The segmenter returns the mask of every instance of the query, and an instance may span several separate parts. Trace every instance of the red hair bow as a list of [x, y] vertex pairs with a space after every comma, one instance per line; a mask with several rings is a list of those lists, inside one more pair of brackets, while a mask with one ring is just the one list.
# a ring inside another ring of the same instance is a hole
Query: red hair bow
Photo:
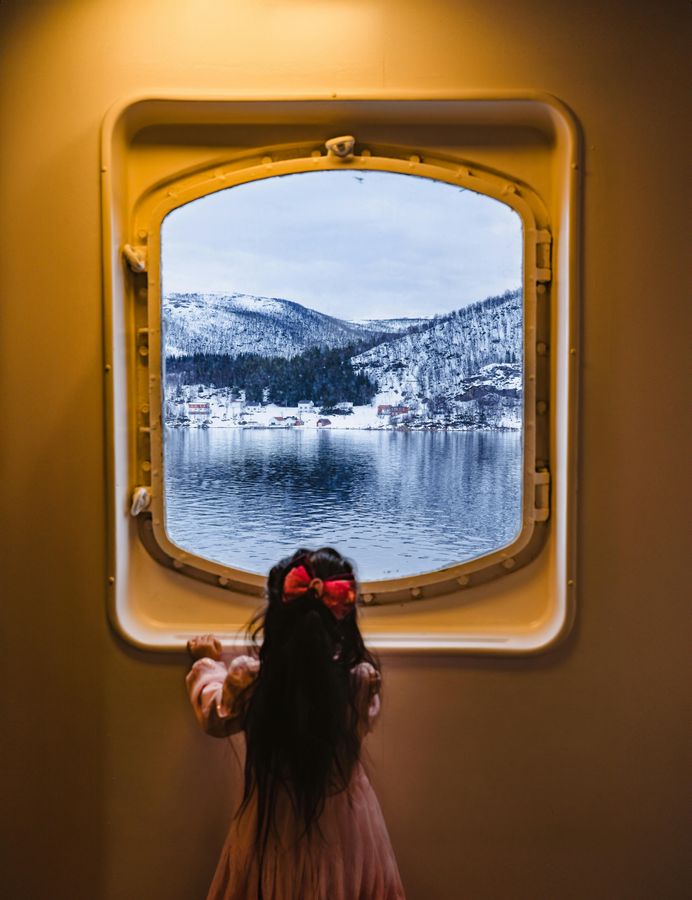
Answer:
[[288, 603], [312, 589], [337, 619], [342, 620], [355, 605], [356, 601], [355, 579], [349, 573], [339, 577], [323, 580], [312, 577], [304, 565], [299, 565], [290, 570], [285, 577], [283, 589], [283, 602]]

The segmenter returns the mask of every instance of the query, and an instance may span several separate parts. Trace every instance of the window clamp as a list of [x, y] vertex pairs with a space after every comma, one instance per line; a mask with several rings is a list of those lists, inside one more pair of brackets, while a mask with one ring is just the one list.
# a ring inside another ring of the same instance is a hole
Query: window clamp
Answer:
[[336, 157], [341, 160], [345, 160], [352, 159], [354, 155], [355, 137], [349, 135], [345, 136], [341, 136], [330, 139], [324, 143], [330, 157]]
[[149, 508], [152, 498], [150, 488], [146, 486], [138, 486], [134, 488], [132, 495], [130, 511], [131, 516], [136, 517], [142, 512]]
[[543, 229], [536, 231], [535, 243], [536, 249], [536, 281], [540, 283], [549, 283], [552, 279], [551, 255], [552, 241], [552, 237], [550, 231]]
[[136, 273], [142, 273], [147, 271], [147, 254], [145, 245], [137, 245], [125, 244], [122, 249], [122, 253], [130, 269]]
[[534, 479], [534, 486], [535, 496], [533, 518], [535, 522], [543, 522], [548, 519], [550, 511], [550, 472], [546, 469], [535, 472]]

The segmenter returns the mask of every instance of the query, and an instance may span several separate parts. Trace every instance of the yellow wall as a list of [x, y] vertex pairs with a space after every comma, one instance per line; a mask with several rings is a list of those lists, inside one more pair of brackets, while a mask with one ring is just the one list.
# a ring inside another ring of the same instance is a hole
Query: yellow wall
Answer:
[[683, 2], [507, 0], [189, 0], [8, 0], [0, 5], [2, 103], [0, 325], [2, 496], [2, 768], [9, 784], [2, 807], [5, 861], [2, 896], [59, 900], [193, 900], [202, 896], [226, 828], [232, 755], [194, 730], [182, 691], [183, 659], [143, 654], [126, 647], [108, 630], [104, 605], [103, 425], [98, 153], [99, 127], [107, 107], [125, 95], [153, 90], [302, 91], [527, 89], [550, 91], [571, 106], [583, 126], [586, 150], [583, 277], [583, 348], [578, 621], [566, 645], [542, 657], [518, 659], [386, 658], [386, 709], [371, 746], [377, 785], [411, 900], [512, 900], [678, 898], [692, 895], [689, 871], [683, 865], [686, 819], [685, 710], [689, 682], [685, 478], [684, 377], [689, 276], [683, 265], [684, 192], [685, 44], [689, 45], [689, 10]]

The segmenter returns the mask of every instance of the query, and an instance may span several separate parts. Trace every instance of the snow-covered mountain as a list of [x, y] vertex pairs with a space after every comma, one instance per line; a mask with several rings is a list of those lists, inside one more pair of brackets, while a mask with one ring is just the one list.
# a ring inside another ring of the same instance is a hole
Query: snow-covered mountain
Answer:
[[164, 344], [166, 357], [188, 356], [197, 353], [223, 354], [234, 357], [241, 353], [256, 353], [260, 355], [290, 358], [312, 347], [339, 347], [365, 340], [370, 340], [379, 333], [400, 331], [416, 320], [398, 319], [357, 323], [335, 318], [316, 311], [289, 300], [237, 294], [172, 293], [164, 297], [163, 308]]
[[[469, 427], [516, 428], [521, 427], [523, 351], [523, 315], [521, 290], [482, 300], [460, 310], [430, 319], [399, 319], [352, 322], [328, 316], [289, 300], [234, 294], [171, 294], [164, 300], [164, 338], [167, 357], [181, 357], [199, 353], [235, 357], [242, 353], [291, 359], [313, 348], [339, 348], [366, 340], [371, 347], [350, 358], [350, 366], [376, 386], [375, 408], [389, 411], [391, 426], [426, 427]], [[305, 398], [321, 403], [321, 395]]]
[[379, 390], [390, 392], [403, 401], [420, 400], [442, 394], [450, 398], [461, 398], [466, 392], [465, 381], [489, 365], [504, 364], [522, 365], [523, 320], [521, 292], [515, 291], [499, 297], [489, 298], [449, 314], [438, 317], [396, 338], [387, 340], [352, 359], [352, 364], [378, 384]]
[[353, 324], [365, 327], [372, 331], [377, 332], [392, 333], [403, 332], [411, 328], [425, 325], [430, 323], [433, 319], [418, 317], [420, 318], [403, 318], [383, 319], [369, 319], [352, 322]]

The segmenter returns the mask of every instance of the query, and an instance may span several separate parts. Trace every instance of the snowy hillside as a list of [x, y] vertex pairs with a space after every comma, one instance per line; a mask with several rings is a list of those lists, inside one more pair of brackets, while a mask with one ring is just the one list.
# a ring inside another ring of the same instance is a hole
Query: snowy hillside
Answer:
[[243, 294], [188, 294], [172, 293], [163, 299], [163, 319], [165, 355], [170, 358], [203, 353], [223, 354], [233, 357], [241, 353], [255, 353], [262, 356], [291, 358], [309, 348], [318, 346], [339, 347], [370, 339], [381, 329], [372, 324], [350, 322], [328, 316], [289, 300], [251, 296]]
[[411, 408], [410, 424], [435, 419], [448, 425], [507, 427], [520, 427], [522, 383], [523, 314], [521, 291], [513, 291], [499, 297], [489, 298], [457, 311], [437, 318], [396, 338], [387, 340], [350, 360], [355, 369], [378, 385], [378, 400]]
[[442, 394], [450, 398], [462, 393], [464, 380], [480, 372], [481, 368], [490, 364], [522, 363], [523, 319], [521, 293], [516, 291], [497, 298], [490, 298], [436, 319], [397, 338], [388, 340], [353, 358], [352, 364], [378, 384], [379, 390], [392, 392], [402, 400], [420, 400]]
[[[330, 317], [291, 301], [241, 295], [171, 294], [164, 302], [164, 317], [168, 396], [177, 406], [168, 415], [180, 425], [187, 418], [181, 406], [205, 395], [201, 407], [206, 420], [248, 425], [245, 414], [205, 413], [217, 403], [262, 406], [293, 407], [305, 399], [330, 417], [329, 407], [348, 405], [354, 409], [339, 427], [470, 428], [521, 428], [523, 376], [523, 310], [520, 290], [489, 298], [435, 319], [400, 319], [351, 322]], [[354, 344], [361, 350], [352, 356]]]

